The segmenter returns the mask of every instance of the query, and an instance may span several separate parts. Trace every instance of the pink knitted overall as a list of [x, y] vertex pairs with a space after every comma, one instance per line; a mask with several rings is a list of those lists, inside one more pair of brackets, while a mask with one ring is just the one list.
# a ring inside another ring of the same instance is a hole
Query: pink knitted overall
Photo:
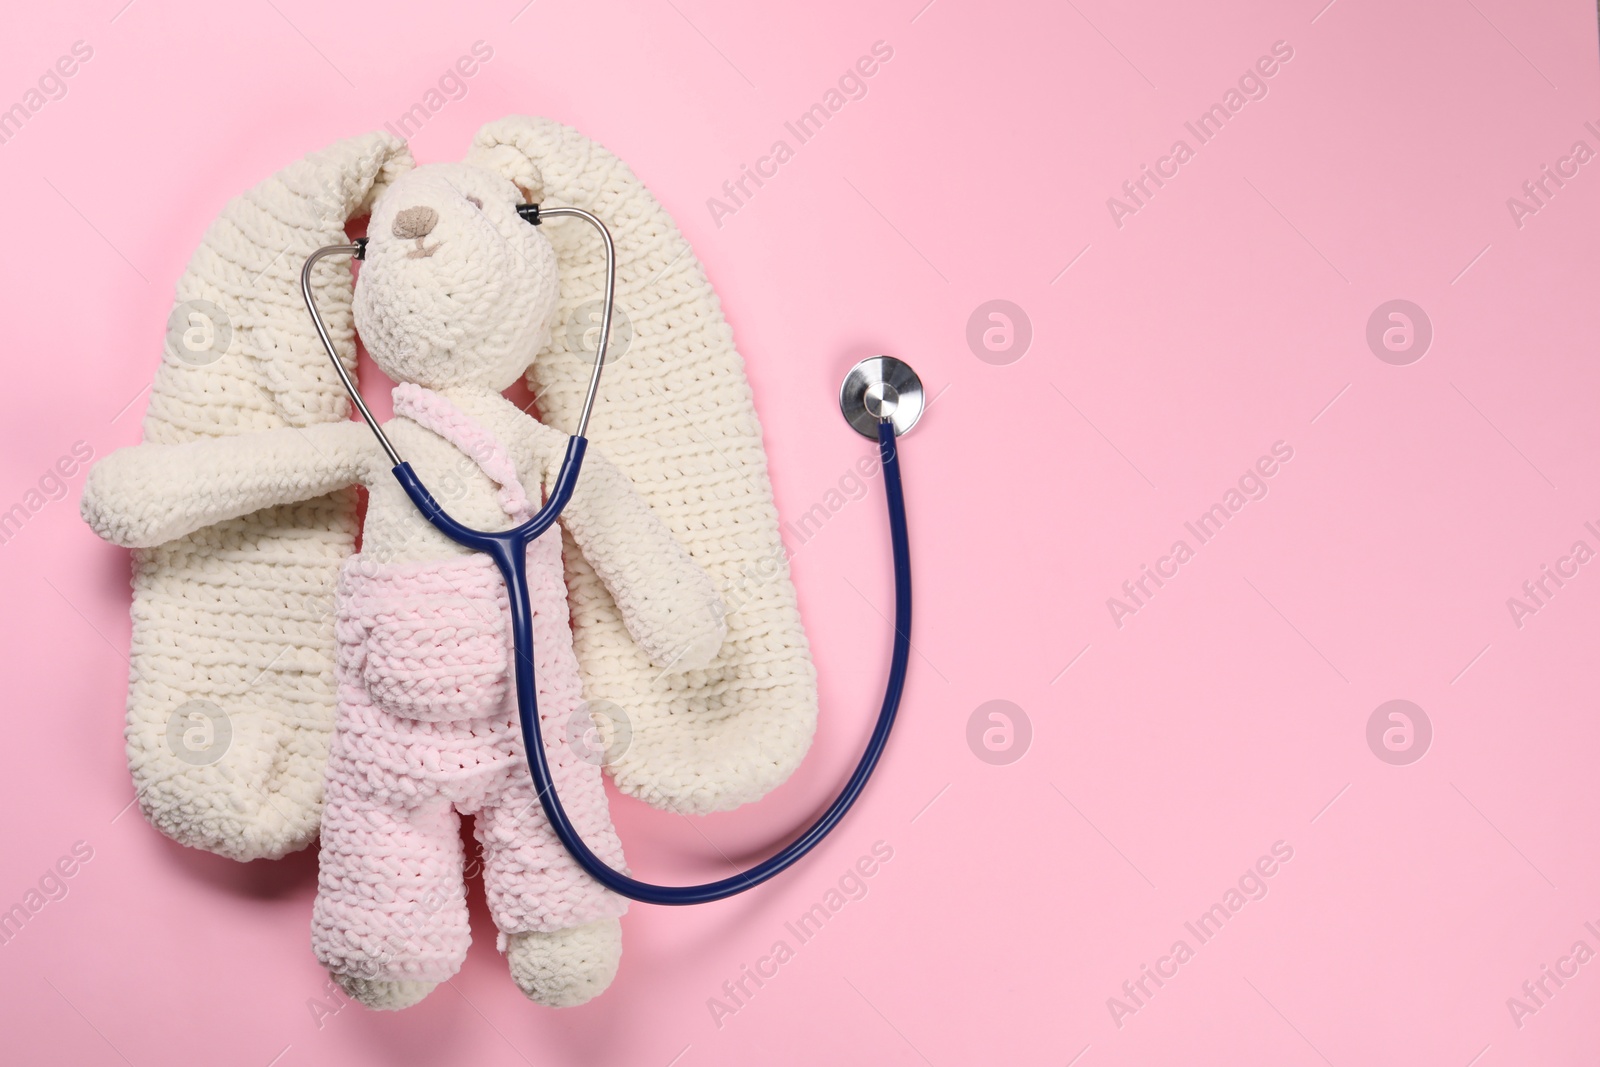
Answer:
[[[470, 944], [458, 814], [474, 814], [487, 900], [504, 951], [506, 934], [553, 931], [621, 915], [627, 903], [582, 872], [552, 833], [532, 786], [515, 709], [509, 610], [504, 582], [491, 560], [480, 553], [440, 562], [383, 563], [355, 555], [345, 564], [338, 586], [337, 719], [326, 776], [318, 893], [313, 914], [313, 948], [330, 972], [369, 979], [443, 981], [458, 972]], [[553, 527], [528, 547], [528, 566], [540, 716], [554, 781], [581, 834], [602, 858], [621, 869], [621, 848], [610, 822], [599, 764], [585, 759], [566, 740], [568, 724], [583, 701], [563, 578], [560, 533]], [[445, 438], [468, 455], [501, 487], [498, 501], [515, 522], [524, 521], [533, 510], [504, 447], [445, 398], [414, 385], [395, 390], [395, 410]]]

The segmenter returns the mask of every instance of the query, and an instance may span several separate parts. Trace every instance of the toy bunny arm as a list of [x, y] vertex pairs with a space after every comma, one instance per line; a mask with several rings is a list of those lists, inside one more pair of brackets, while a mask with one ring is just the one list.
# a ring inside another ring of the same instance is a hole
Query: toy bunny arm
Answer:
[[152, 547], [186, 535], [198, 529], [276, 505], [310, 499], [361, 481], [377, 448], [365, 426], [352, 422], [333, 422], [173, 444], [145, 444], [117, 450], [95, 465], [86, 482], [80, 509], [83, 519], [104, 539], [126, 547]]
[[[626, 475], [593, 447], [587, 453], [575, 493], [562, 514], [562, 522], [612, 596], [628, 632], [653, 665], [665, 672], [682, 673], [706, 667], [718, 654], [726, 634], [726, 609], [711, 576], [699, 565], [643, 499]], [[551, 437], [540, 441], [539, 453], [547, 459], [548, 480], [553, 481], [565, 436], [541, 426]]]

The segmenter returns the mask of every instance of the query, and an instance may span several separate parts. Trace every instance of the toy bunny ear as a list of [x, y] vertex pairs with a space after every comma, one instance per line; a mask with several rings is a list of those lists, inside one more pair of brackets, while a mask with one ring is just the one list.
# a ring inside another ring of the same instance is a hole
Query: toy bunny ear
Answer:
[[[760, 797], [783, 781], [805, 755], [814, 730], [817, 701], [815, 677], [779, 532], [759, 426], [741, 358], [704, 271], [676, 225], [625, 164], [578, 132], [552, 120], [516, 116], [487, 125], [477, 134], [473, 157], [494, 160], [501, 173], [538, 173], [546, 204], [589, 209], [609, 227], [617, 252], [616, 322], [589, 438], [631, 481], [716, 584], [728, 609], [728, 637], [707, 669], [668, 675], [652, 666], [630, 638], [610, 594], [570, 541], [565, 555], [576, 647], [588, 701], [614, 704], [596, 725], [616, 735], [619, 707], [632, 736], [609, 768], [620, 789], [661, 808], [696, 813], [727, 809]], [[571, 433], [581, 410], [592, 366], [605, 254], [597, 234], [581, 222], [553, 219], [542, 226], [561, 263], [561, 292], [549, 342], [528, 374], [542, 420]]]
[[545, 196], [544, 179], [536, 157], [539, 146], [533, 129], [524, 123], [510, 119], [485, 126], [478, 134], [465, 162], [499, 173], [518, 187], [529, 203], [542, 203]]
[[[353, 489], [301, 504], [265, 510], [134, 555], [134, 600], [126, 739], [130, 767], [142, 809], [153, 824], [177, 841], [242, 860], [279, 856], [308, 844], [318, 832], [323, 772], [334, 713], [334, 589], [339, 568], [354, 546], [357, 501]], [[348, 400], [310, 323], [298, 288], [305, 256], [323, 245], [347, 243], [345, 220], [370, 210], [377, 193], [412, 164], [404, 143], [384, 133], [339, 142], [294, 164], [229, 202], [207, 231], [181, 280], [143, 427], [145, 441], [169, 443], [348, 418]], [[323, 261], [313, 277], [320, 308], [347, 369], [355, 370], [351, 271], [344, 261]]]

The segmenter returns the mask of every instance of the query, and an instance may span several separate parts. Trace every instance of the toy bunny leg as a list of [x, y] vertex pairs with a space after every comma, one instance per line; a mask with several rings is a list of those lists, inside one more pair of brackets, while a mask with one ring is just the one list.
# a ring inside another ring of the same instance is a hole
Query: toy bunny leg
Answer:
[[[585, 1003], [610, 986], [622, 954], [619, 916], [626, 910], [627, 900], [604, 889], [578, 867], [550, 829], [531, 783], [519, 781], [502, 793], [497, 804], [480, 812], [474, 826], [483, 850], [485, 892], [514, 980], [531, 1000], [553, 1008]], [[561, 795], [572, 811], [586, 839], [607, 862], [621, 865], [621, 848], [609, 818], [599, 767], [578, 761], [578, 767], [553, 768]], [[564, 743], [546, 745], [554, 761], [556, 748]]]
[[402, 1008], [420, 1000], [438, 983], [459, 972], [470, 942], [458, 816], [448, 797], [433, 794], [405, 805], [400, 791], [374, 790], [370, 767], [341, 754], [335, 749], [326, 785], [318, 890], [313, 916], [313, 947], [318, 959], [351, 994], [372, 1008]]
[[[604, 888], [584, 872], [556, 837], [545, 816], [517, 742], [516, 756], [498, 791], [487, 800], [475, 821], [476, 835], [483, 848], [485, 889], [490, 911], [498, 929], [506, 935], [532, 931], [548, 932], [624, 914], [628, 901]], [[606, 863], [622, 868], [621, 844], [611, 822], [599, 763], [586, 760], [575, 753], [589, 751], [588, 743], [569, 744], [564, 736], [567, 713], [545, 717], [546, 749], [556, 787], [583, 838]]]
[[[515, 728], [508, 718], [483, 713], [504, 709], [505, 634], [492, 594], [498, 577], [487, 559], [459, 559], [445, 563], [391, 564], [356, 555], [346, 564], [339, 581], [337, 640], [338, 711], [326, 776], [318, 893], [313, 918], [313, 946], [319, 959], [352, 995], [373, 1008], [407, 1007], [460, 970], [470, 942], [457, 808], [474, 809], [511, 759], [506, 749]], [[448, 644], [446, 656], [434, 655], [436, 642]]]

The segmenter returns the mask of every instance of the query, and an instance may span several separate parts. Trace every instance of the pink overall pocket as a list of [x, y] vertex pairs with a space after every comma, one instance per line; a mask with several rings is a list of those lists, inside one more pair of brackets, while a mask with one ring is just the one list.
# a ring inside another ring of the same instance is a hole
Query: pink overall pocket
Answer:
[[503, 711], [509, 690], [510, 638], [502, 584], [492, 562], [482, 555], [429, 564], [371, 565], [357, 556], [348, 561], [343, 576], [341, 641], [361, 645], [351, 649], [367, 694], [376, 706], [402, 718], [427, 721], [455, 721], [487, 717]]

